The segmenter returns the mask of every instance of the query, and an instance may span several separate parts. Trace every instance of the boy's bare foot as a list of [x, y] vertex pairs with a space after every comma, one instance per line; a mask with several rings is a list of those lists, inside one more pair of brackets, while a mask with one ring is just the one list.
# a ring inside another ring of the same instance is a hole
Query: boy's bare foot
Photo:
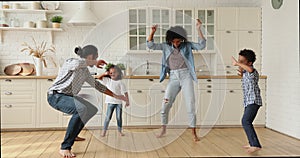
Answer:
[[243, 147], [244, 149], [248, 149], [252, 146], [248, 145], [244, 145]]
[[106, 130], [103, 130], [101, 136], [104, 137], [105, 137], [106, 133]]
[[195, 142], [200, 141], [200, 139], [197, 135], [196, 132], [196, 128], [192, 128], [192, 132], [194, 136], [194, 140]]
[[125, 134], [120, 131], [119, 132], [120, 137], [121, 136], [125, 136]]
[[76, 155], [69, 150], [60, 150], [59, 153], [61, 155], [65, 158], [69, 158], [76, 157]]
[[166, 126], [164, 124], [162, 127], [162, 130], [160, 134], [155, 137], [160, 138], [166, 134]]
[[82, 138], [78, 136], [75, 138], [75, 141], [84, 141], [85, 139], [86, 138]]
[[262, 148], [256, 147], [250, 147], [247, 149], [247, 153], [253, 153], [261, 149]]

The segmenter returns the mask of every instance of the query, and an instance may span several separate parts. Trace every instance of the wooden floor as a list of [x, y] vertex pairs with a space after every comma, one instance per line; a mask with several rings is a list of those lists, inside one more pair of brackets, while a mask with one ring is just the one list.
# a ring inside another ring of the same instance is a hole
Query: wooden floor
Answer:
[[[100, 130], [83, 130], [80, 134], [81, 137], [85, 137], [86, 141], [75, 142], [72, 151], [76, 153], [78, 158], [106, 158], [110, 157], [115, 158], [142, 158], [147, 157], [151, 158], [160, 157], [216, 157], [241, 156], [245, 157], [252, 156], [300, 156], [300, 140], [287, 136], [266, 128], [256, 128], [256, 130], [263, 148], [259, 151], [253, 154], [247, 154], [241, 146], [247, 144], [247, 140], [242, 128], [214, 128], [201, 138], [200, 142], [193, 142], [190, 129], [185, 130], [181, 129], [168, 129], [166, 137], [158, 139], [155, 136], [159, 129], [124, 129], [126, 135], [123, 137], [119, 136], [116, 130], [109, 130], [107, 137], [100, 137]], [[29, 157], [34, 158], [41, 157], [45, 158], [54, 157], [61, 157], [58, 153], [59, 147], [66, 131], [33, 131], [31, 132], [1, 132], [1, 157], [5, 158], [12, 157]]]

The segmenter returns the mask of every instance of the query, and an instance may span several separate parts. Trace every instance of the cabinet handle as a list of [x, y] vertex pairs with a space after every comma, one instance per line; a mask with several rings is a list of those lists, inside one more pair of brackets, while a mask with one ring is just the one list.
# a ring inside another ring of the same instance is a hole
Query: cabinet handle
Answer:
[[12, 95], [12, 92], [10, 92], [6, 91], [5, 94], [6, 95]]
[[165, 93], [165, 90], [161, 90], [161, 93]]
[[47, 81], [52, 82], [54, 80], [52, 79], [47, 79]]
[[207, 90], [207, 93], [211, 93], [212, 91], [211, 90]]
[[233, 93], [234, 93], [234, 90], [231, 90], [228, 92]]
[[5, 107], [8, 108], [12, 108], [12, 105], [11, 104], [7, 105], [9, 104], [5, 104]]
[[211, 82], [211, 79], [207, 79], [207, 82]]
[[5, 79], [6, 82], [11, 82], [11, 79]]
[[227, 65], [226, 68], [231, 68], [231, 66]]
[[212, 86], [211, 85], [207, 85], [207, 88], [211, 88]]
[[230, 71], [226, 71], [227, 75], [228, 74], [232, 73]]
[[227, 30], [226, 33], [231, 33], [231, 31]]
[[248, 31], [248, 33], [253, 33], [253, 31]]
[[155, 80], [151, 79], [147, 79], [152, 82]]
[[137, 90], [137, 93], [142, 93], [142, 90]]

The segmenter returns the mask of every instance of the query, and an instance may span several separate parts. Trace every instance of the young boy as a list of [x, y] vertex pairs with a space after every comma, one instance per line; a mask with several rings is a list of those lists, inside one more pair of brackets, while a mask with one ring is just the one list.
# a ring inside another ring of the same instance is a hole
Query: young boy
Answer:
[[235, 66], [239, 66], [239, 74], [243, 79], [242, 78], [244, 105], [244, 113], [242, 119], [242, 125], [247, 136], [249, 143], [250, 144], [243, 147], [244, 148], [245, 148], [248, 153], [252, 153], [261, 149], [262, 147], [259, 141], [253, 126], [253, 122], [257, 114], [258, 110], [262, 105], [262, 101], [260, 93], [260, 89], [258, 85], [259, 78], [259, 74], [253, 66], [253, 62], [254, 63], [256, 59], [256, 55], [253, 51], [248, 49], [244, 49], [239, 52], [239, 56], [238, 61], [233, 57], [232, 58], [232, 65]]

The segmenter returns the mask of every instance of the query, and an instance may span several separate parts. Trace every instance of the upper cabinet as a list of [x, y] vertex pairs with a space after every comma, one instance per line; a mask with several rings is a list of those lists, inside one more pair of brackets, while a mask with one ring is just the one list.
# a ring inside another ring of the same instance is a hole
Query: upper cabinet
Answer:
[[240, 8], [234, 7], [220, 7], [222, 8], [218, 8], [217, 25], [217, 30], [261, 30], [261, 8], [245, 7], [238, 7]]

